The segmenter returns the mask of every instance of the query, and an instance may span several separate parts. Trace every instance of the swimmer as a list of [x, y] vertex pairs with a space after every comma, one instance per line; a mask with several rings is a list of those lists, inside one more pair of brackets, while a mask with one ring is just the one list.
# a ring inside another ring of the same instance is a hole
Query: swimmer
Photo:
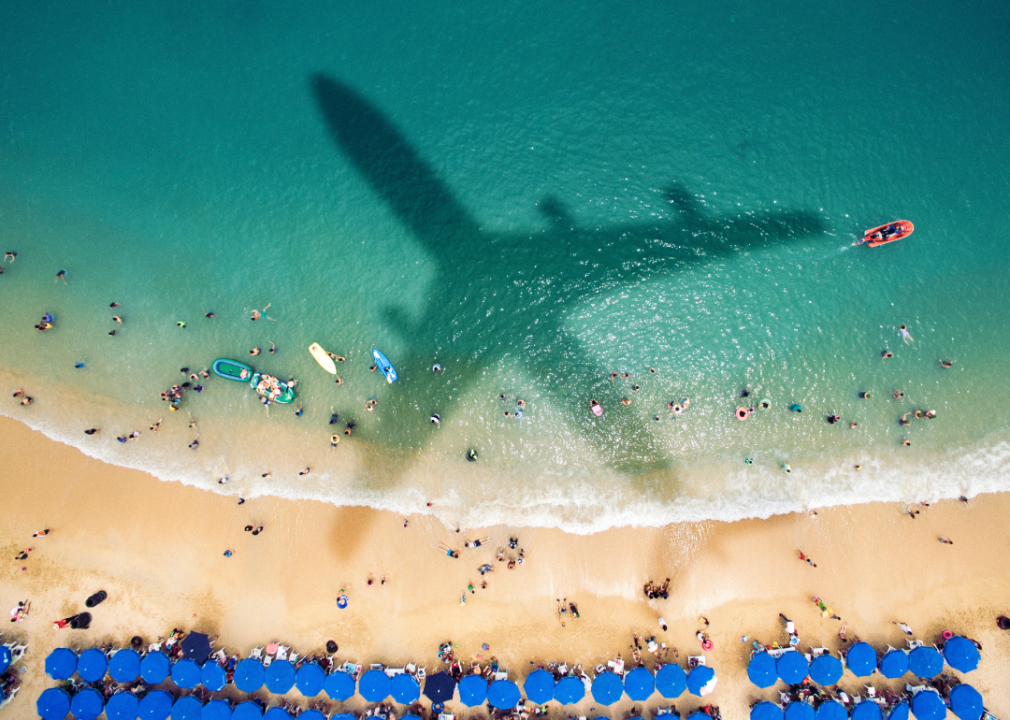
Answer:
[[521, 398], [517, 400], [517, 406], [520, 408], [525, 408], [526, 404], [525, 400]]
[[270, 340], [271, 348], [269, 351], [269, 354], [275, 354], [276, 352], [276, 348], [275, 344], [271, 341]]
[[627, 379], [630, 377], [629, 373], [625, 372], [623, 373], [621, 373], [621, 377], [625, 379]]
[[303, 476], [309, 474], [311, 470], [310, 466], [305, 468], [299, 472], [299, 476]]
[[478, 453], [472, 448], [467, 452], [466, 459], [471, 462], [475, 462], [478, 458]]
[[334, 411], [332, 405], [331, 407], [331, 417], [329, 423], [330, 425], [334, 424], [338, 421], [339, 417], [339, 415]]
[[80, 361], [74, 363], [75, 370], [76, 369], [81, 369], [85, 367], [85, 366], [84, 362]]
[[212, 312], [209, 312], [204, 314], [207, 319], [212, 319], [216, 317], [216, 315]]
[[199, 444], [198, 439], [194, 439], [194, 441], [193, 442], [189, 444], [189, 448], [195, 450], [198, 448]]
[[218, 483], [223, 485], [227, 483], [230, 479], [230, 477], [226, 476], [224, 477], [219, 478]]
[[621, 399], [621, 401], [622, 405], [626, 406], [630, 406], [633, 402], [628, 398], [626, 397]]
[[856, 471], [860, 471], [862, 469], [862, 465], [858, 464], [857, 464], [853, 466]]
[[908, 344], [915, 341], [910, 334], [905, 324], [902, 324], [899, 329], [899, 333], [904, 342]]
[[800, 413], [802, 412], [802, 408], [799, 404], [795, 403], [790, 406], [790, 411]]
[[908, 418], [908, 416], [912, 413], [905, 413], [900, 419], [899, 421], [902, 426], [906, 426], [911, 424], [911, 422]]
[[113, 336], [115, 336], [117, 333], [116, 329], [115, 330], [109, 331], [108, 335]]
[[374, 372], [377, 368], [377, 366], [376, 365], [372, 365], [369, 369], [370, 372]]
[[12, 251], [7, 251], [9, 252], [5, 252], [4, 261], [8, 260], [8, 259], [13, 263], [17, 255], [17, 253]]
[[661, 418], [659, 415], [655, 415], [657, 416], [654, 416], [654, 421], [657, 422], [661, 422]]
[[303, 408], [301, 403], [295, 412], [296, 417], [301, 417], [303, 414]]
[[24, 396], [20, 403], [21, 406], [27, 406], [33, 403], [33, 398], [30, 396]]
[[949, 369], [952, 367], [953, 361], [948, 358], [939, 360], [939, 362], [941, 367], [945, 369]]
[[430, 417], [430, 422], [436, 426], [436, 427], [440, 427], [440, 415], [434, 412]]
[[651, 374], [653, 374], [656, 372], [655, 368], [649, 368], [648, 372]]
[[57, 282], [62, 279], [65, 284], [67, 284], [66, 277], [67, 271], [62, 269], [56, 273], [56, 280], [53, 282]]
[[599, 402], [594, 399], [590, 399], [590, 405], [591, 411], [596, 417], [602, 416], [602, 407]]
[[790, 474], [791, 472], [791, 468], [789, 464], [785, 463], [783, 463], [782, 468], [785, 473]]
[[753, 465], [754, 461], [753, 458], [745, 458], [744, 461], [744, 463], [749, 465]]
[[261, 351], [259, 347], [260, 346], [253, 346], [255, 347], [248, 352], [252, 356], [257, 356], [259, 355]]
[[849, 426], [851, 428], [849, 429], [854, 429], [857, 427], [857, 423], [855, 422], [851, 422]]
[[95, 428], [91, 428], [86, 430], [83, 432], [87, 435], [93, 435], [97, 433], [99, 429]]
[[435, 363], [432, 367], [432, 372], [439, 373], [442, 369], [441, 365], [437, 363]]
[[[271, 304], [268, 303], [263, 309], [262, 311], [254, 309], [251, 312], [251, 320], [255, 321], [264, 317], [264, 314]], [[270, 317], [266, 319], [271, 319]]]
[[335, 384], [339, 386], [344, 384], [344, 380], [338, 375], [335, 378]]
[[159, 419], [156, 423], [149, 427], [152, 432], [156, 432], [159, 430], [160, 426], [162, 423], [162, 419]]
[[355, 422], [351, 421], [346, 424], [344, 432], [345, 435], [350, 436], [355, 426]]
[[121, 305], [117, 302], [112, 302], [109, 307], [112, 309], [119, 307]]
[[894, 389], [892, 392], [893, 397], [897, 400], [899, 400], [903, 398], [903, 392], [899, 389]]
[[859, 397], [862, 399], [869, 399], [873, 396], [872, 395], [869, 391], [864, 391], [859, 393]]
[[119, 324], [123, 324], [123, 320], [117, 315], [116, 315], [111, 319], [115, 322]]
[[902, 445], [908, 448], [911, 444], [909, 439], [905, 437], [902, 441]]
[[636, 384], [631, 387], [633, 392], [637, 392], [640, 388], [640, 386]]
[[185, 328], [186, 327], [186, 323], [183, 321], [177, 321], [177, 327], [181, 328]]
[[503, 402], [507, 399], [506, 395], [505, 394], [501, 394], [499, 397], [499, 400]]
[[13, 397], [17, 398], [23, 396], [23, 391], [22, 389], [18, 389], [13, 393]]
[[830, 424], [834, 424], [838, 422], [841, 418], [837, 414], [834, 414], [827, 416], [827, 422]]
[[882, 361], [893, 357], [893, 353], [889, 351], [882, 351], [881, 353], [881, 357]]
[[937, 414], [935, 410], [929, 410], [931, 411], [926, 411], [924, 414], [924, 418], [929, 419], [933, 419], [935, 418]]
[[340, 440], [339, 435], [333, 434], [330, 438], [330, 447], [332, 448], [338, 445]]
[[615, 379], [618, 375], [618, 372], [612, 372], [610, 375], [612, 385], [613, 387], [615, 383]]

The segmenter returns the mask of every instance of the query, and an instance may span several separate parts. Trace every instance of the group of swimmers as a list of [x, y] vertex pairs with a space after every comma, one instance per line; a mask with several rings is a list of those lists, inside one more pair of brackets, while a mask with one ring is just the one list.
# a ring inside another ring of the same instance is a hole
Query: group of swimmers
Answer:
[[54, 326], [54, 316], [47, 311], [43, 316], [41, 321], [33, 327], [41, 332], [44, 332], [53, 328]]

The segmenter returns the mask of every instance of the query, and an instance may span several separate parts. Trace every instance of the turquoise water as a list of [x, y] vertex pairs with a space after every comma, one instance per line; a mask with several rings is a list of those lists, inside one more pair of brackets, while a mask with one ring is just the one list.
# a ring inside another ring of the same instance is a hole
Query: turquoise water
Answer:
[[[502, 7], [452, 3], [351, 8], [305, 2], [294, 10], [230, 1], [206, 7], [95, 3], [0, 10], [0, 238], [19, 255], [0, 278], [0, 364], [6, 384], [34, 394], [33, 406], [3, 405], [0, 410], [103, 459], [212, 489], [302, 497], [440, 514], [447, 522], [558, 525], [575, 531], [703, 518], [735, 519], [816, 505], [939, 497], [1010, 488], [1008, 222], [1010, 96], [1005, 7], [894, 4], [856, 9], [844, 4], [661, 4], [523, 3]], [[296, 407], [262, 409], [249, 389], [215, 378], [171, 415], [157, 393], [222, 355], [298, 381]], [[864, 229], [900, 217], [917, 224], [913, 237], [878, 249], [848, 246]], [[345, 357], [338, 388], [305, 351], [314, 340]], [[394, 386], [369, 371], [371, 347], [383, 349], [401, 374]], [[742, 424], [733, 417], [743, 387], [772, 406]], [[897, 417], [916, 409], [936, 409], [938, 418], [901, 428]], [[328, 435], [355, 420], [354, 435], [331, 451]], [[31, 328], [47, 310], [57, 326], [44, 335]], [[504, 416], [521, 396], [528, 403], [522, 420]], [[665, 405], [686, 396], [692, 406], [672, 417]], [[114, 438], [135, 428], [143, 437], [123, 445]], [[906, 347], [897, 334], [904, 322], [916, 341]], [[250, 323], [249, 310], [268, 306], [265, 319]], [[603, 418], [589, 414], [589, 399], [603, 403]]]

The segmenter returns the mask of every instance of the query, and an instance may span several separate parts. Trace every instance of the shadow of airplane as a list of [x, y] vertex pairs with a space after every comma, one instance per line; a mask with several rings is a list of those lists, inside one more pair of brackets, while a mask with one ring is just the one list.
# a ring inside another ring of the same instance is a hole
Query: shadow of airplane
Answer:
[[[546, 197], [538, 206], [548, 220], [547, 228], [523, 233], [485, 232], [397, 129], [375, 106], [347, 85], [321, 73], [310, 77], [311, 91], [333, 141], [379, 197], [422, 244], [434, 262], [436, 275], [423, 316], [419, 320], [396, 308], [388, 308], [385, 315], [412, 348], [409, 358], [398, 358], [398, 365], [429, 366], [436, 354], [443, 359], [453, 355], [470, 358], [469, 371], [475, 374], [509, 354], [525, 366], [551, 400], [566, 405], [587, 436], [609, 437], [611, 445], [615, 432], [636, 463], [653, 456], [651, 433], [643, 430], [640, 419], [608, 417], [605, 431], [595, 426], [588, 412], [588, 398], [610, 390], [609, 368], [602, 368], [564, 327], [566, 310], [586, 298], [650, 274], [670, 271], [796, 240], [825, 230], [822, 219], [803, 211], [750, 212], [736, 217], [710, 217], [685, 188], [674, 184], [665, 195], [680, 217], [581, 228], [556, 198]], [[418, 378], [420, 392], [432, 388], [436, 383]], [[477, 364], [471, 362], [476, 348], [480, 348]]]

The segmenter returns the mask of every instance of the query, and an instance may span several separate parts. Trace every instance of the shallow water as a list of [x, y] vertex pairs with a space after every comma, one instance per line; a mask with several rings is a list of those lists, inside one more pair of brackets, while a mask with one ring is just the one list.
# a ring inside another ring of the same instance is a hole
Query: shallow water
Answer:
[[[575, 531], [703, 518], [737, 519], [815, 505], [946, 496], [1010, 488], [1005, 456], [1010, 425], [1006, 194], [1010, 188], [1005, 7], [969, 6], [952, 19], [946, 7], [809, 5], [632, 5], [520, 4], [495, 9], [456, 3], [347, 9], [307, 2], [296, 14], [250, 3], [156, 9], [120, 3], [69, 3], [58, 9], [6, 8], [1, 23], [0, 221], [4, 243], [19, 255], [0, 278], [0, 364], [10, 385], [35, 393], [35, 405], [0, 409], [104, 459], [217, 490], [307, 497], [440, 514], [447, 522], [558, 525]], [[245, 387], [214, 378], [170, 415], [157, 392], [224, 355], [299, 381], [297, 406], [264, 410]], [[864, 229], [898, 217], [917, 224], [912, 237], [879, 249], [848, 246]], [[305, 351], [313, 340], [346, 357], [338, 388]], [[382, 348], [401, 374], [394, 386], [368, 371], [371, 347]], [[742, 424], [733, 417], [743, 387], [772, 406]], [[358, 426], [337, 450], [329, 450], [331, 408]], [[161, 418], [163, 430], [122, 446], [115, 437]], [[936, 409], [939, 418], [902, 428], [897, 417], [916, 409]], [[54, 330], [41, 334], [31, 328], [46, 310], [57, 316]], [[528, 403], [522, 420], [504, 416], [521, 396]], [[685, 396], [691, 408], [672, 417], [665, 406]], [[906, 347], [896, 329], [904, 322], [916, 340]], [[590, 397], [605, 406], [600, 420], [587, 411]], [[268, 306], [267, 319], [249, 322], [249, 310]]]

